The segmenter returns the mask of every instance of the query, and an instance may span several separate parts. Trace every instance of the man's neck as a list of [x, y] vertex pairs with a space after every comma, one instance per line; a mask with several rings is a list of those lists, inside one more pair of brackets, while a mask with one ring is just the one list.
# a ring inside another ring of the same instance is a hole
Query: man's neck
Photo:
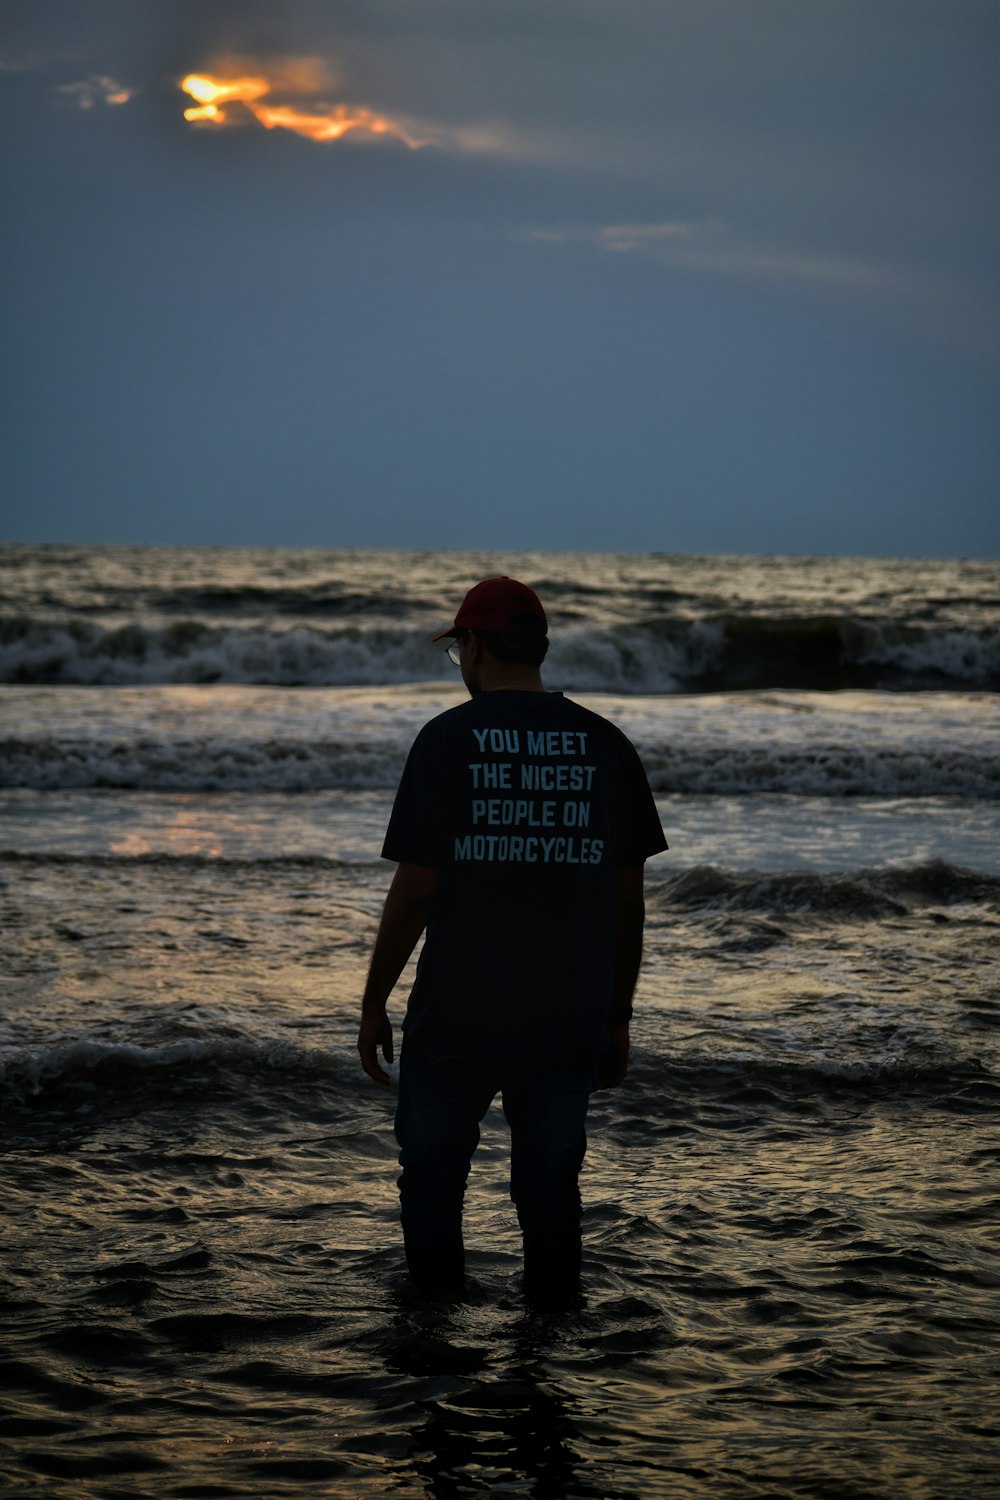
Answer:
[[480, 691], [506, 691], [545, 692], [539, 669], [518, 664], [498, 663], [483, 664], [480, 676]]

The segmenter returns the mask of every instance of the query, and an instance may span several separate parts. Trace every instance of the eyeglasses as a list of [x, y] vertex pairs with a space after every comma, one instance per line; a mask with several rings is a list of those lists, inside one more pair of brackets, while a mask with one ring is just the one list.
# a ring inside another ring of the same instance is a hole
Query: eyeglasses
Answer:
[[457, 666], [461, 666], [461, 642], [457, 639], [453, 639], [446, 649], [446, 653], [451, 662]]

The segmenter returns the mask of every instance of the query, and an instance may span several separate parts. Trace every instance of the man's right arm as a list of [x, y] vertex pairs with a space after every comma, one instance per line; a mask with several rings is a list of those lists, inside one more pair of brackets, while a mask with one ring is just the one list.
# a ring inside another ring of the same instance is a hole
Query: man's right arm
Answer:
[[614, 976], [609, 1021], [609, 1048], [599, 1067], [596, 1085], [598, 1089], [616, 1087], [627, 1074], [629, 1055], [629, 1024], [632, 1013], [632, 1000], [641, 964], [644, 921], [643, 865], [616, 870], [613, 903]]
[[432, 900], [440, 875], [439, 869], [403, 862], [398, 865], [387, 895], [373, 952], [362, 1004], [362, 1017], [357, 1046], [363, 1068], [374, 1081], [387, 1086], [390, 1079], [376, 1058], [379, 1047], [386, 1062], [393, 1061], [392, 1029], [386, 1013], [387, 1001], [426, 925]]

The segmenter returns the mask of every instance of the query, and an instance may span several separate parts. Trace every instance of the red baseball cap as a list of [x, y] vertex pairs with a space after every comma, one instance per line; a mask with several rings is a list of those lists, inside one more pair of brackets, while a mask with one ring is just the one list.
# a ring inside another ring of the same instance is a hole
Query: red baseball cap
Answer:
[[530, 587], [506, 576], [481, 581], [467, 593], [455, 617], [454, 625], [432, 638], [436, 640], [455, 635], [463, 629], [528, 634], [547, 634], [547, 621], [544, 609], [538, 597]]

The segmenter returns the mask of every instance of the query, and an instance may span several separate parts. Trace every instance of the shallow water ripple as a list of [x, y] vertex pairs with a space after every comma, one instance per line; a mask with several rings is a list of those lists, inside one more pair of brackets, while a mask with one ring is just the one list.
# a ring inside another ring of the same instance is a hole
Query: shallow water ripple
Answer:
[[686, 1099], [687, 1126], [650, 1144], [624, 1140], [625, 1098], [604, 1101], [594, 1125], [587, 1186], [588, 1297], [577, 1315], [530, 1315], [518, 1294], [516, 1234], [502, 1188], [504, 1137], [500, 1116], [490, 1114], [470, 1195], [470, 1265], [481, 1291], [467, 1306], [440, 1310], [409, 1302], [400, 1268], [385, 1104], [357, 1090], [332, 1131], [321, 1122], [322, 1091], [300, 1096], [307, 1122], [286, 1122], [267, 1153], [249, 1151], [245, 1115], [227, 1094], [173, 1119], [163, 1108], [77, 1139], [75, 1160], [37, 1144], [9, 1160], [12, 1226], [1, 1304], [8, 1403], [0, 1428], [14, 1456], [10, 1494], [151, 1496], [241, 1495], [490, 1494], [610, 1496], [988, 1495], [985, 1451], [1000, 1433], [981, 1394], [994, 1375], [1000, 1267], [989, 1228], [998, 1205], [984, 1169], [998, 1145], [913, 1112], [906, 1102], [828, 1107], [825, 1121], [801, 1120], [778, 1142], [766, 1128]]

